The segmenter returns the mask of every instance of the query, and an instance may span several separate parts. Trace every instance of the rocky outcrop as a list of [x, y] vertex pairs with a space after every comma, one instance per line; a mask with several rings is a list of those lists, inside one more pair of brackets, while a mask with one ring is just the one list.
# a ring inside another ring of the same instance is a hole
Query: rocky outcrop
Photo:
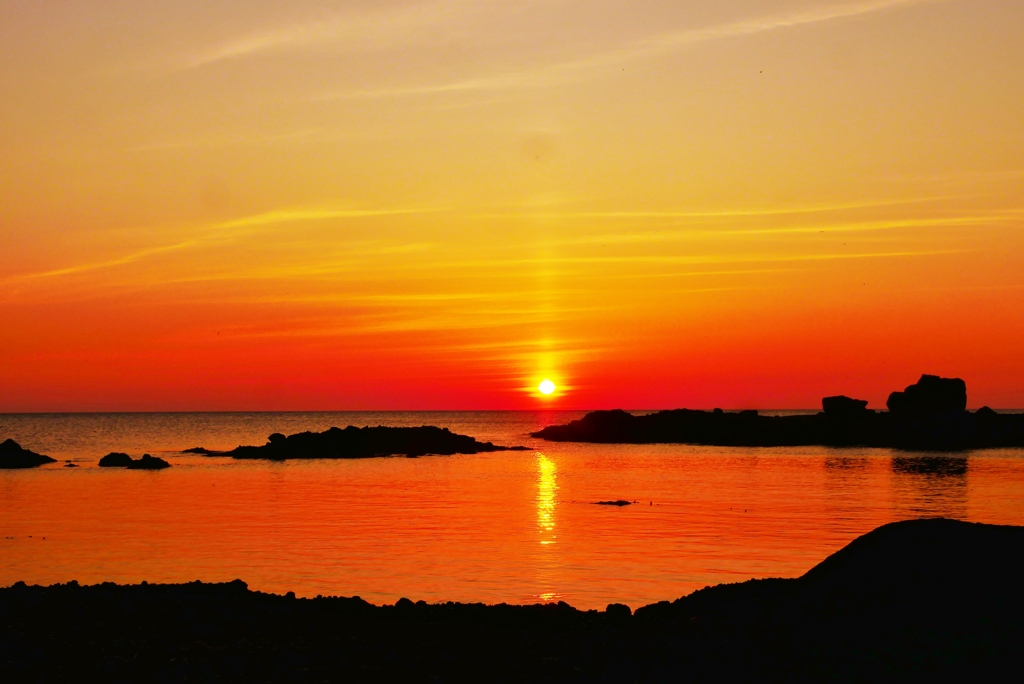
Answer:
[[868, 401], [864, 400], [853, 399], [843, 395], [838, 396], [826, 397], [822, 400], [823, 413], [827, 416], [840, 418], [859, 417], [871, 412], [867, 408]]
[[986, 407], [972, 414], [966, 411], [966, 386], [963, 380], [924, 375], [919, 382], [890, 396], [888, 413], [867, 410], [867, 402], [843, 396], [826, 397], [822, 402], [823, 412], [813, 415], [763, 416], [754, 411], [728, 412], [679, 409], [638, 416], [619, 410], [593, 412], [567, 424], [546, 427], [532, 435], [545, 440], [608, 443], [687, 443], [726, 446], [859, 446], [931, 451], [957, 451], [970, 449], [1024, 446], [1024, 415], [998, 413]]
[[103, 457], [99, 462], [99, 467], [120, 467], [132, 470], [158, 470], [171, 467], [170, 463], [163, 459], [146, 454], [139, 459], [134, 459], [127, 454], [118, 452], [113, 452]]
[[525, 450], [525, 447], [509, 447], [497, 446], [489, 442], [480, 442], [471, 437], [454, 433], [448, 429], [430, 426], [414, 427], [359, 427], [350, 426], [344, 429], [333, 427], [323, 433], [305, 432], [286, 436], [280, 433], [271, 434], [264, 446], [240, 446], [228, 452], [207, 452], [208, 455], [224, 455], [239, 459], [266, 459], [275, 460], [323, 458], [330, 459], [350, 459], [397, 455], [407, 456], [469, 454], [513, 450]]
[[134, 460], [125, 467], [130, 470], [159, 470], [171, 467], [167, 461], [158, 457], [154, 457], [149, 454], [144, 454], [139, 460]]
[[19, 469], [32, 468], [49, 463], [53, 463], [57, 460], [23, 448], [11, 438], [0, 443], [0, 469]]
[[923, 375], [918, 382], [905, 388], [904, 392], [892, 392], [886, 404], [891, 414], [901, 417], [920, 418], [962, 414], [966, 410], [967, 402], [966, 383], [960, 379], [952, 379], [929, 375]]
[[101, 467], [119, 467], [124, 468], [131, 464], [133, 460], [131, 456], [125, 453], [119, 452], [112, 452], [101, 458], [98, 464]]

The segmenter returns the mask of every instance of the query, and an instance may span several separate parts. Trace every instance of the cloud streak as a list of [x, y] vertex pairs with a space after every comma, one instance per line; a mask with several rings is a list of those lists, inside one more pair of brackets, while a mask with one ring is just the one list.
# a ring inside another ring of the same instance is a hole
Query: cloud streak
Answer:
[[603, 70], [615, 74], [610, 68], [636, 61], [672, 53], [693, 45], [724, 39], [739, 38], [915, 6], [943, 2], [947, 0], [870, 0], [836, 6], [818, 7], [807, 11], [734, 22], [710, 27], [667, 32], [629, 43], [618, 48], [584, 57], [502, 74], [468, 79], [435, 85], [387, 88], [330, 93], [326, 99], [372, 99], [451, 94], [475, 91], [490, 91], [557, 86], [576, 81], [588, 71], [593, 77]]

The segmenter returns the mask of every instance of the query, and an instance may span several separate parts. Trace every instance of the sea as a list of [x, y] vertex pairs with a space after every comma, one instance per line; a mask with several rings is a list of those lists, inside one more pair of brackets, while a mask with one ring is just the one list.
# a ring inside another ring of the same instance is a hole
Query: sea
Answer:
[[[680, 597], [706, 586], [758, 578], [799, 576], [858, 536], [891, 521], [938, 516], [988, 523], [1024, 525], [1024, 449], [988, 450], [951, 454], [844, 448], [735, 448], [681, 445], [605, 445], [543, 442], [529, 433], [583, 416], [582, 411], [500, 412], [0, 414], [0, 435], [60, 461], [37, 469], [0, 471], [0, 586], [77, 581], [84, 584], [245, 580], [250, 589], [303, 596], [359, 596], [378, 605], [399, 599], [522, 604], [564, 601], [583, 610], [620, 602], [635, 607]], [[180, 453], [187, 448], [229, 449], [242, 444], [263, 444], [272, 432], [291, 433], [352, 425], [439, 426], [501, 445], [530, 447], [528, 451], [469, 455], [274, 462], [244, 461]], [[161, 456], [174, 466], [161, 472], [99, 468], [96, 461], [110, 451]], [[609, 501], [629, 501], [625, 506], [601, 505]]]

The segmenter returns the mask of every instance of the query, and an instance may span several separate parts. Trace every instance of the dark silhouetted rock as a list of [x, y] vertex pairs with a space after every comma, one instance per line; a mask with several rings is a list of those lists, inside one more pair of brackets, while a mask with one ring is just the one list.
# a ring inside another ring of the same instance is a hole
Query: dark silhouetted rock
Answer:
[[904, 392], [894, 392], [890, 394], [887, 404], [889, 411], [897, 416], [928, 417], [951, 413], [961, 413], [966, 411], [967, 399], [966, 385], [963, 380], [946, 378], [930, 375], [922, 375], [918, 382], [905, 388]]
[[838, 396], [826, 397], [822, 399], [823, 412], [828, 416], [833, 416], [842, 418], [853, 416], [861, 416], [868, 412], [866, 407], [868, 403], [866, 400], [861, 400], [853, 399], [843, 395]]
[[133, 461], [132, 457], [126, 453], [118, 452], [112, 452], [101, 458], [98, 464], [101, 467], [119, 467], [124, 468], [129, 466]]
[[632, 503], [631, 501], [623, 500], [611, 500], [607, 501], [600, 501], [596, 502], [596, 505], [613, 506], [621, 507], [631, 505]]
[[614, 603], [607, 605], [605, 612], [609, 620], [618, 621], [626, 620], [632, 616], [632, 611], [629, 606], [619, 603]]
[[100, 467], [122, 467], [127, 469], [140, 470], [157, 470], [171, 467], [169, 463], [163, 459], [146, 454], [139, 459], [132, 459], [128, 454], [117, 452], [109, 454], [101, 459], [99, 463]]
[[11, 439], [8, 439], [0, 443], [0, 469], [22, 469], [35, 467], [49, 463], [53, 463], [57, 460], [23, 448], [18, 443]]
[[183, 450], [179, 453], [185, 453], [203, 455], [210, 455], [218, 452], [207, 449], [203, 447], [194, 447], [192, 448]]
[[814, 415], [761, 416], [754, 411], [731, 412], [678, 409], [635, 416], [623, 410], [595, 411], [564, 425], [549, 426], [531, 435], [545, 440], [605, 443], [680, 443], [753, 447], [822, 445], [838, 447], [855, 446], [893, 448], [924, 451], [947, 451], [1024, 446], [1024, 415], [999, 413], [986, 408], [973, 413], [965, 412], [966, 392], [964, 381], [927, 376], [903, 393], [894, 393], [897, 411], [875, 412], [866, 409], [866, 402], [841, 396], [823, 398], [824, 412]]
[[245, 583], [160, 585], [28, 586], [22, 582], [0, 590], [0, 669], [4, 681], [317, 682], [327, 681], [382, 682], [810, 682], [1003, 681], [1017, 671], [1024, 632], [1024, 528], [935, 519], [892, 523], [858, 538], [799, 578], [757, 580], [707, 588], [680, 599], [638, 608], [631, 617], [629, 607], [613, 603], [604, 611], [579, 611], [564, 603], [528, 606], [414, 602], [403, 598], [394, 605], [374, 606], [358, 598], [300, 598], [249, 591]]
[[526, 450], [526, 447], [509, 447], [497, 446], [489, 442], [480, 442], [471, 437], [452, 433], [449, 429], [430, 426], [414, 427], [359, 427], [350, 426], [344, 429], [333, 427], [323, 433], [305, 432], [286, 436], [279, 433], [272, 434], [264, 446], [241, 446], [227, 452], [209, 452], [214, 455], [226, 455], [238, 459], [268, 459], [275, 460], [320, 458], [345, 459], [400, 455], [410, 456], [468, 454], [514, 450]]
[[144, 454], [139, 460], [133, 460], [127, 465], [127, 469], [140, 470], [156, 470], [165, 469], [171, 467], [167, 461], [158, 457], [154, 457], [149, 454]]

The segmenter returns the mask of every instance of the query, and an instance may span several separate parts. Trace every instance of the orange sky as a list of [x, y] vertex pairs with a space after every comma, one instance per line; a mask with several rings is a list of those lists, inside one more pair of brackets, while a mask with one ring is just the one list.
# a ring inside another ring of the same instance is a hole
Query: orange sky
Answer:
[[[0, 0], [0, 411], [612, 407], [812, 407], [825, 394], [848, 392], [881, 407], [887, 395], [927, 372], [964, 377], [972, 406], [1024, 407], [1024, 4], [1016, 0], [490, 0], [229, 2]], [[534, 388], [546, 376], [560, 388], [545, 400]]]

